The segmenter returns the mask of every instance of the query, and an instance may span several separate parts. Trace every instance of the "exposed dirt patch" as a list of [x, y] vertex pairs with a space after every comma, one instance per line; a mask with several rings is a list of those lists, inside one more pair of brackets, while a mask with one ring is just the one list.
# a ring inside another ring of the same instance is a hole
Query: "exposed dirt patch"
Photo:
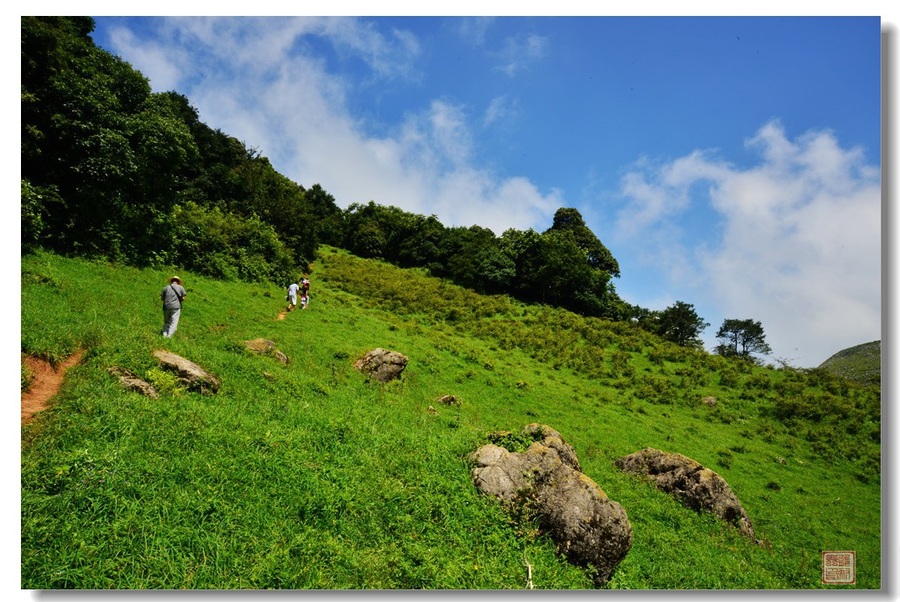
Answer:
[[284, 320], [287, 314], [288, 313], [283, 311], [279, 313], [277, 317], [277, 320]]
[[31, 421], [35, 413], [45, 410], [49, 401], [58, 391], [62, 384], [66, 371], [80, 362], [85, 353], [84, 349], [80, 350], [62, 362], [55, 368], [47, 361], [28, 356], [24, 357], [23, 362], [30, 369], [34, 376], [29, 390], [21, 393], [21, 422], [23, 426]]

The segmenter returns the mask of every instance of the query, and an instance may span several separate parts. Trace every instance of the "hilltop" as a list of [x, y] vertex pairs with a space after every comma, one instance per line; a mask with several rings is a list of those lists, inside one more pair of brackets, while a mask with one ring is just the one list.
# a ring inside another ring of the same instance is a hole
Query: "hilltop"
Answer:
[[819, 367], [841, 377], [861, 383], [876, 385], [881, 383], [881, 341], [879, 340], [848, 348], [836, 353], [822, 363]]
[[[189, 294], [177, 335], [171, 340], [160, 338], [159, 291], [173, 270], [139, 269], [39, 252], [22, 258], [22, 352], [56, 362], [85, 348], [86, 352], [49, 408], [22, 429], [22, 587], [26, 589], [521, 589], [592, 589], [585, 571], [566, 562], [531, 517], [510, 515], [473, 486], [469, 455], [499, 432], [514, 433], [533, 422], [556, 429], [577, 454], [584, 473], [625, 509], [634, 531], [633, 546], [604, 587], [611, 589], [820, 589], [822, 550], [855, 550], [858, 578], [853, 588], [881, 588], [880, 390], [815, 371], [778, 370], [676, 346], [630, 324], [586, 317], [556, 308], [474, 293], [416, 269], [402, 269], [323, 246], [314, 264], [310, 308], [277, 319], [284, 308], [284, 289], [271, 283], [226, 282], [179, 269]], [[684, 454], [723, 476], [755, 525], [756, 543], [709, 514], [692, 511], [641, 479], [620, 472], [615, 460], [648, 447]], [[214, 396], [186, 390], [157, 364], [152, 351], [162, 348], [189, 358], [215, 374], [223, 384]], [[376, 384], [353, 369], [354, 361], [378, 346], [408, 355], [410, 362], [399, 382]], [[158, 400], [123, 389], [108, 370], [125, 368], [156, 386]], [[271, 339], [290, 360], [288, 364], [248, 352], [245, 342], [257, 338]], [[437, 401], [447, 394], [461, 402], [449, 407]]]

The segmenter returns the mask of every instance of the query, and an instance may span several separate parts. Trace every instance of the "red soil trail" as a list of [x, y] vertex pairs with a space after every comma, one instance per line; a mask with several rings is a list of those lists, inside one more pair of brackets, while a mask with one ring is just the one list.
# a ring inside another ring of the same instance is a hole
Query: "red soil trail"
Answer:
[[35, 413], [45, 410], [49, 401], [58, 391], [62, 384], [66, 371], [80, 362], [85, 353], [84, 349], [80, 350], [59, 364], [56, 369], [47, 361], [28, 356], [24, 357], [23, 362], [30, 369], [34, 376], [29, 390], [21, 393], [21, 425], [26, 425], [31, 421]]

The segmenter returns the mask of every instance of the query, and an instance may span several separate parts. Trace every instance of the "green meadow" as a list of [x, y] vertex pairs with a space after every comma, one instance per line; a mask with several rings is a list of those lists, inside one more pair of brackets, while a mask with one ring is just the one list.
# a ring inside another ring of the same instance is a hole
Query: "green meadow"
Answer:
[[[188, 292], [177, 335], [163, 340], [159, 292], [173, 272], [127, 267], [40, 252], [21, 257], [22, 351], [57, 363], [80, 348], [87, 352], [48, 408], [21, 430], [21, 588], [34, 589], [525, 589], [531, 583], [535, 589], [592, 589], [589, 573], [568, 563], [532, 517], [511, 515], [473, 486], [468, 456], [496, 431], [517, 431], [533, 421], [554, 427], [575, 449], [585, 473], [626, 510], [634, 530], [633, 546], [605, 587], [615, 589], [881, 589], [880, 390], [817, 371], [764, 367], [674, 346], [632, 326], [471, 292], [415, 270], [403, 270], [324, 246], [311, 273], [311, 304], [278, 320], [285, 306], [282, 286], [217, 280], [178, 270]], [[734, 490], [753, 522], [758, 541], [750, 541], [711, 515], [695, 513], [641, 479], [618, 472], [614, 459], [647, 447], [681, 453], [720, 473]], [[155, 349], [166, 349], [198, 363], [222, 380], [215, 396], [188, 391], [151, 356]], [[410, 358], [401, 379], [385, 385], [369, 380], [352, 367], [355, 360], [376, 347], [390, 348]], [[835, 586], [822, 584], [822, 551], [856, 551], [856, 584]], [[161, 391], [157, 400], [124, 389], [107, 370], [113, 366], [130, 370]], [[245, 349], [245, 340], [268, 338], [291, 359], [287, 365]], [[462, 403], [448, 407], [437, 400], [454, 394]]]

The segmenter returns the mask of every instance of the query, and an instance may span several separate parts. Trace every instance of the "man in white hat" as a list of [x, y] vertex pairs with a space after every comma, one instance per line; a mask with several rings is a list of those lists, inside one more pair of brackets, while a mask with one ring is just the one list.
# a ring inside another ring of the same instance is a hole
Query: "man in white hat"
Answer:
[[186, 291], [181, 283], [181, 279], [177, 276], [173, 276], [169, 281], [168, 285], [161, 290], [161, 298], [163, 306], [164, 327], [163, 325], [162, 336], [168, 338], [175, 334], [177, 328], [183, 301], [186, 296]]

